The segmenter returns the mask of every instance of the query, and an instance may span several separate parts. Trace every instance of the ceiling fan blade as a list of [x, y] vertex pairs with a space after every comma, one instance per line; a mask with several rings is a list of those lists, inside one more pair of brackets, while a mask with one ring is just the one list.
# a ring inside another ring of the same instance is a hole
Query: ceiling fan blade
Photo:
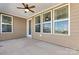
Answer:
[[24, 12], [27, 13], [27, 11]]
[[33, 14], [34, 12], [34, 11], [29, 9], [29, 12], [30, 10]]
[[27, 3], [25, 7], [28, 7], [28, 5]]
[[25, 7], [27, 6], [23, 3], [21, 4]]
[[35, 6], [31, 6], [28, 8], [35, 8]]
[[16, 8], [20, 9], [24, 9], [26, 8], [18, 7]]

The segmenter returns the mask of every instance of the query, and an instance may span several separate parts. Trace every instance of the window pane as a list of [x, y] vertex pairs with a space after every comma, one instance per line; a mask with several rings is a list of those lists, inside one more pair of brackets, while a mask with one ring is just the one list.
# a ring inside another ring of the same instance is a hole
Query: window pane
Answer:
[[40, 16], [36, 16], [38, 17], [35, 17], [35, 21], [36, 25], [38, 23], [40, 23]]
[[51, 33], [51, 23], [44, 23], [43, 26], [43, 32], [46, 33]]
[[58, 20], [68, 18], [68, 6], [67, 6], [60, 8], [54, 11], [56, 12], [54, 13], [55, 15], [55, 20]]
[[35, 25], [35, 32], [40, 32], [40, 23], [39, 25]]
[[50, 21], [51, 21], [51, 12], [47, 12], [49, 13], [43, 14], [43, 22]]
[[68, 20], [64, 21], [55, 22], [54, 27], [54, 32], [57, 33], [64, 34], [68, 34]]
[[2, 19], [3, 24], [4, 23], [8, 23], [11, 24], [11, 17], [5, 16], [3, 14]]
[[12, 32], [11, 25], [4, 25], [3, 23], [2, 28], [2, 32]]

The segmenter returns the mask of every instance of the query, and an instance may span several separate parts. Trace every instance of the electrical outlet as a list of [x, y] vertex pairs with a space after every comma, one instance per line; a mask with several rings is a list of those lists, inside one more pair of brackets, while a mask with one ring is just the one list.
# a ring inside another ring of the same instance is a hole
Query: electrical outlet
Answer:
[[42, 36], [40, 33], [40, 38]]

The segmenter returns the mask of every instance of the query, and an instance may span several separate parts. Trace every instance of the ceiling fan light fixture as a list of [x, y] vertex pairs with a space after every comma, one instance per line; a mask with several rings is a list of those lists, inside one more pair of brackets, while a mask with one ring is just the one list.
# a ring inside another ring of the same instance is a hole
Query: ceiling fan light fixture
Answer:
[[26, 13], [30, 11], [30, 12], [34, 13], [34, 11], [30, 9], [35, 8], [35, 6], [28, 6], [28, 4], [22, 3], [23, 7], [16, 7], [19, 9], [24, 9], [25, 14]]
[[24, 10], [27, 12], [30, 10], [26, 9]]

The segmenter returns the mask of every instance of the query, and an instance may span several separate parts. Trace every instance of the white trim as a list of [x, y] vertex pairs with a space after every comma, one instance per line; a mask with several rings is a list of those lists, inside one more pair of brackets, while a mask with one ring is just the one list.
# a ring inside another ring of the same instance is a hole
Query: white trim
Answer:
[[7, 25], [11, 25], [13, 24], [5, 23], [1, 23]]
[[[51, 20], [46, 22], [43, 22], [42, 20], [42, 29], [43, 31], [43, 24], [50, 23], [51, 23], [51, 32], [50, 33], [46, 33], [42, 31], [42, 33], [45, 34], [52, 34], [52, 10], [48, 10], [48, 11], [43, 13], [42, 15], [43, 15], [49, 12], [51, 13]], [[42, 19], [43, 21], [43, 18]]]
[[13, 31], [13, 15], [12, 17], [12, 33]]
[[[13, 16], [3, 14], [1, 14], [1, 33], [12, 33], [13, 31], [13, 20]], [[9, 25], [11, 25], [12, 28], [11, 29], [12, 31], [10, 32], [2, 32], [2, 24]], [[2, 23], [2, 17], [3, 15], [6, 16], [11, 17], [11, 24], [6, 23]]]
[[53, 11], [51, 9], [51, 34], [53, 34], [53, 29], [52, 31], [53, 27], [53, 17], [52, 19], [53, 13], [52, 15]]
[[2, 32], [2, 13], [1, 15], [1, 34]]
[[70, 18], [66, 18], [66, 19], [61, 20], [63, 19], [59, 20], [55, 20], [52, 22], [56, 22], [65, 21], [69, 19]]
[[[67, 36], [65, 35], [70, 36], [70, 4], [66, 4], [64, 5], [63, 5], [57, 8], [53, 9], [53, 34], [56, 35], [62, 35]], [[62, 21], [66, 21], [64, 20], [68, 20], [68, 34], [65, 34], [55, 33], [54, 28], [54, 23], [57, 22]], [[66, 6], [68, 6], [68, 12], [69, 10], [68, 15], [68, 19], [59, 20], [55, 20], [54, 17], [55, 17], [54, 14], [55, 10]]]
[[31, 35], [29, 35], [29, 20], [32, 20], [32, 18], [31, 18], [26, 21], [27, 23], [26, 24], [27, 28], [26, 26], [27, 31], [26, 32], [26, 36], [32, 38], [32, 25], [31, 28]]
[[34, 25], [40, 25], [40, 23], [36, 24]]
[[69, 30], [68, 28], [69, 34], [68, 34], [70, 37], [70, 2], [68, 5], [68, 11], [69, 15], [68, 13], [69, 22], [69, 26], [68, 24], [69, 28], [68, 26]]
[[54, 35], [54, 10], [52, 10], [53, 12], [53, 23], [52, 21], [53, 25], [53, 30], [52, 28], [53, 32]]
[[41, 35], [43, 32], [43, 12], [41, 15]]
[[47, 13], [51, 12], [51, 10], [46, 10], [48, 11], [44, 11], [43, 14], [43, 15]]
[[57, 4], [53, 6], [51, 6], [51, 7], [39, 12], [27, 18], [28, 19], [32, 17], [42, 13], [51, 9], [51, 10], [55, 8], [60, 5], [64, 4], [65, 3], [61, 3]]
[[59, 6], [53, 9], [54, 10], [64, 7], [70, 4], [65, 4], [60, 6]]
[[52, 22], [50, 21], [45, 21], [47, 22], [43, 22], [43, 24]]

